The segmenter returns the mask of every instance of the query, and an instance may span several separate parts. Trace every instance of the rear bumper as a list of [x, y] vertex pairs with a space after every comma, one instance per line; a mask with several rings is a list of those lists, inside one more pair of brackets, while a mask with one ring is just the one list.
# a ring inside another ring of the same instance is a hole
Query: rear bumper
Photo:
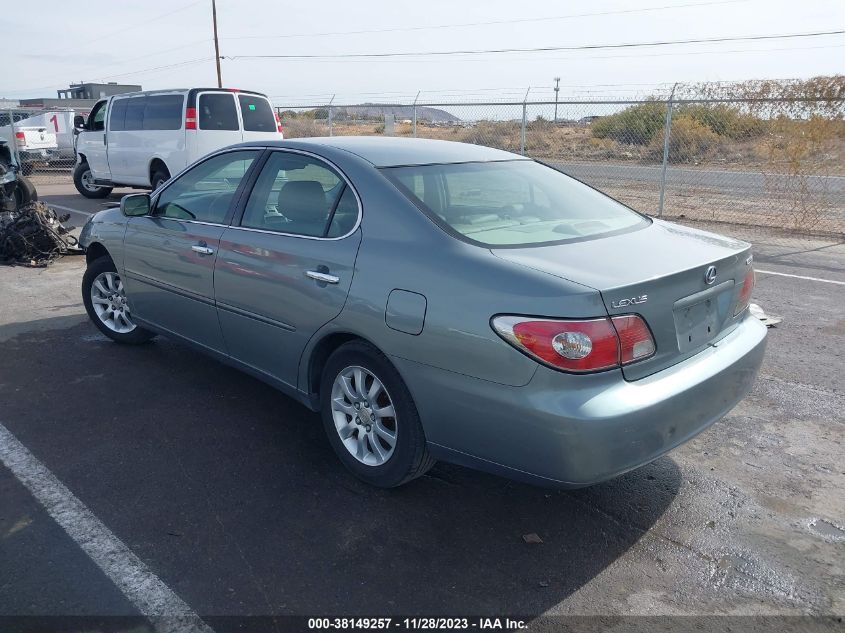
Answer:
[[541, 367], [525, 387], [508, 387], [397, 359], [393, 359], [413, 393], [433, 453], [439, 458], [533, 482], [568, 487], [578, 487], [597, 483], [643, 465], [699, 434], [733, 408], [751, 389], [764, 356], [767, 329], [756, 319], [747, 315], [727, 336], [694, 357], [635, 382], [626, 382], [619, 370], [597, 374], [576, 376]]

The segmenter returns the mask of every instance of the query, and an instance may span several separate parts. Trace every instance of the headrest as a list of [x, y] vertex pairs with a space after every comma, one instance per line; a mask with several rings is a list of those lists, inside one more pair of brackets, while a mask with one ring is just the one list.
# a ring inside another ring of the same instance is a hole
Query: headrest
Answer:
[[278, 196], [278, 207], [281, 213], [293, 221], [325, 221], [328, 212], [326, 198], [322, 186], [318, 181], [310, 180], [306, 181], [289, 181], [282, 186]]

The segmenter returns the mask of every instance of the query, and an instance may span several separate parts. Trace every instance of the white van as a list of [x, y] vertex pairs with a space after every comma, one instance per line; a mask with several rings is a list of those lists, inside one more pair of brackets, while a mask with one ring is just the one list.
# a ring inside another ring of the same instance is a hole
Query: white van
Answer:
[[255, 92], [230, 89], [194, 88], [190, 89], [150, 91], [117, 95], [100, 101], [93, 107], [87, 121], [77, 116], [73, 122], [78, 132], [76, 144], [77, 160], [74, 172], [74, 184], [81, 194], [89, 198], [100, 198], [108, 196], [113, 187], [124, 186], [155, 189], [189, 164], [215, 150], [244, 141], [269, 141], [283, 138], [280, 121], [266, 96]]

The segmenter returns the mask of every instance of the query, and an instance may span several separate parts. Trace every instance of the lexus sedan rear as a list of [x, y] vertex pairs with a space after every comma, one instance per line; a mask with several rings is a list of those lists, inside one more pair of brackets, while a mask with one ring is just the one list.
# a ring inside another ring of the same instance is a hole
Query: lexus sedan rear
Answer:
[[343, 464], [359, 478], [378, 486], [397, 486], [424, 473], [439, 459], [538, 483], [571, 487], [589, 485], [647, 463], [698, 434], [727, 413], [750, 390], [764, 355], [766, 330], [747, 310], [755, 280], [749, 244], [643, 216], [575, 179], [524, 157], [483, 147], [431, 140], [345, 137], [236, 145], [201, 159], [155, 193], [126, 196], [119, 210], [100, 211], [85, 227], [81, 238], [89, 259], [82, 295], [94, 324], [119, 343], [143, 343], [157, 334], [172, 336], [269, 383], [320, 413], [329, 441]]

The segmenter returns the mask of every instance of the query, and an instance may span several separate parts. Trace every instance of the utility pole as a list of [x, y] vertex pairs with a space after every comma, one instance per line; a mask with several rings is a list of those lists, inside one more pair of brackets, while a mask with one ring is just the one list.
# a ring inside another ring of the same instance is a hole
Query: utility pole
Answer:
[[555, 124], [558, 118], [558, 107], [559, 85], [560, 77], [554, 77], [555, 85], [554, 89], [555, 93], [555, 100], [554, 119]]
[[214, 39], [215, 52], [216, 70], [217, 74], [218, 88], [222, 88], [222, 80], [218, 36], [217, 23], [216, 0], [212, 0], [213, 33]]

